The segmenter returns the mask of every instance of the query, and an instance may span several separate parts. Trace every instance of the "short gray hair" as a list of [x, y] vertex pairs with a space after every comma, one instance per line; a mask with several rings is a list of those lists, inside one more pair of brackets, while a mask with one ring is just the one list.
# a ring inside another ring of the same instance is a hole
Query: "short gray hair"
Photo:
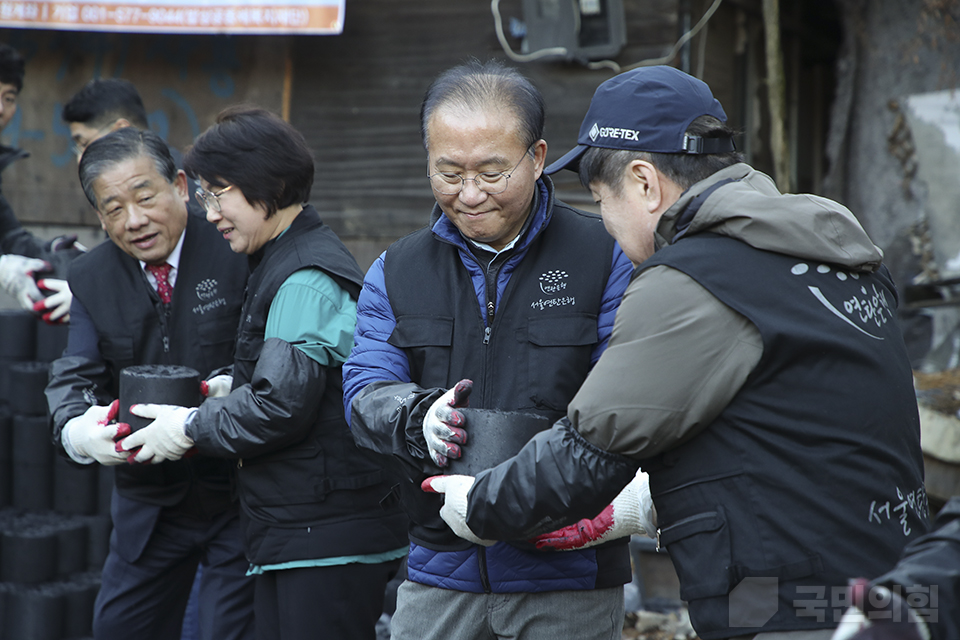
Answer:
[[425, 148], [429, 151], [429, 144], [427, 127], [431, 117], [437, 109], [450, 104], [469, 109], [484, 109], [492, 106], [509, 108], [516, 116], [520, 135], [525, 147], [529, 147], [543, 137], [544, 121], [544, 99], [532, 82], [517, 70], [493, 59], [483, 63], [475, 58], [440, 74], [427, 89], [420, 111], [421, 138]]
[[124, 127], [95, 140], [84, 150], [79, 166], [79, 177], [85, 196], [94, 207], [99, 209], [92, 183], [103, 173], [118, 164], [129, 159], [145, 156], [153, 160], [159, 173], [171, 184], [175, 181], [178, 171], [167, 144], [156, 134], [149, 130], [141, 130], [134, 127]]

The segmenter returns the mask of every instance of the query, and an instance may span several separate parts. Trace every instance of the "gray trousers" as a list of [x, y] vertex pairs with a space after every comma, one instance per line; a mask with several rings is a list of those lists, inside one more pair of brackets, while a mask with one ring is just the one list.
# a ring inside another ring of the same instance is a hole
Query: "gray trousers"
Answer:
[[498, 640], [504, 638], [520, 640], [559, 640], [563, 638], [575, 638], [579, 640], [620, 640], [624, 621], [623, 587], [595, 590], [565, 591], [539, 593], [481, 594], [456, 591], [427, 586], [407, 580], [400, 585], [397, 596], [397, 608], [391, 622], [391, 640]]

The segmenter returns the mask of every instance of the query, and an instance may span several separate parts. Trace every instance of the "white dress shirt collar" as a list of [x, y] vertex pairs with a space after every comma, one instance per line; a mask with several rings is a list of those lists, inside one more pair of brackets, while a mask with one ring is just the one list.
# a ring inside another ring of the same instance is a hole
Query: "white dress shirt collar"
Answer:
[[[168, 280], [171, 287], [175, 286], [178, 271], [179, 261], [186, 232], [186, 227], [180, 237], [174, 249], [168, 257], [166, 263], [171, 265], [171, 270], [168, 276]], [[157, 285], [156, 278], [146, 268], [146, 263], [140, 260], [139, 263], [149, 282], [155, 289]]]

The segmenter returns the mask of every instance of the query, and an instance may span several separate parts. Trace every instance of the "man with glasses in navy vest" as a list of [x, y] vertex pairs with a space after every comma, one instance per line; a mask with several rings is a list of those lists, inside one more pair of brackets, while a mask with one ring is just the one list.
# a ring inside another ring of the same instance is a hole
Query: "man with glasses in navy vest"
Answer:
[[359, 300], [355, 346], [344, 368], [344, 402], [357, 443], [391, 457], [403, 471], [402, 502], [411, 520], [407, 580], [399, 587], [392, 631], [394, 640], [516, 638], [554, 640], [558, 637], [620, 639], [623, 617], [623, 585], [632, 578], [625, 539], [585, 551], [557, 554], [506, 543], [487, 546], [462, 540], [439, 518], [440, 499], [420, 491], [420, 481], [439, 472], [449, 459], [470, 454], [471, 425], [455, 407], [523, 412], [544, 417], [546, 426], [561, 415], [610, 338], [611, 322], [632, 267], [596, 216], [573, 209], [555, 198], [552, 182], [543, 173], [547, 147], [543, 134], [543, 101], [537, 89], [517, 71], [494, 63], [473, 62], [442, 73], [428, 89], [421, 110], [421, 131], [427, 154], [427, 178], [437, 201], [429, 226], [393, 244], [368, 271]]

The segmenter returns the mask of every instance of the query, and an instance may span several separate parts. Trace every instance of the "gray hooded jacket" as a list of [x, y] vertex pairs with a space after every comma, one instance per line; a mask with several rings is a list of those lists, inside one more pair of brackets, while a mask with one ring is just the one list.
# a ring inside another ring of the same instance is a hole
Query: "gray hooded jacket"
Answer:
[[[650, 457], [685, 441], [710, 424], [738, 391], [762, 356], [762, 341], [754, 324], [718, 300], [690, 277], [669, 267], [657, 266], [641, 272], [627, 288], [615, 323], [609, 347], [567, 409], [570, 420], [587, 440], [603, 449], [638, 459]], [[840, 204], [815, 195], [781, 195], [770, 178], [745, 164], [736, 164], [693, 186], [662, 216], [658, 226], [658, 244], [674, 242], [680, 225], [685, 236], [708, 232], [737, 239], [753, 247], [806, 260], [841, 265], [853, 271], [872, 272], [881, 266], [882, 254], [850, 211]], [[718, 183], [733, 179], [712, 192], [695, 212], [690, 211], [691, 202]]]
[[[686, 442], [707, 427], [733, 399], [760, 360], [764, 347], [758, 330], [748, 319], [724, 304], [686, 274], [665, 266], [654, 266], [636, 275], [624, 294], [608, 347], [569, 406], [567, 418], [533, 439], [516, 457], [478, 475], [470, 494], [467, 523], [474, 533], [485, 539], [523, 539], [567, 525], [601, 511], [632, 478], [641, 461]], [[691, 235], [706, 232], [731, 237], [757, 248], [808, 260], [838, 264], [858, 273], [877, 271], [883, 257], [851, 212], [840, 204], [814, 195], [781, 195], [770, 178], [745, 164], [736, 164], [694, 185], [662, 216], [657, 229], [658, 245], [672, 242], [681, 233]]]

